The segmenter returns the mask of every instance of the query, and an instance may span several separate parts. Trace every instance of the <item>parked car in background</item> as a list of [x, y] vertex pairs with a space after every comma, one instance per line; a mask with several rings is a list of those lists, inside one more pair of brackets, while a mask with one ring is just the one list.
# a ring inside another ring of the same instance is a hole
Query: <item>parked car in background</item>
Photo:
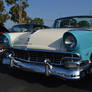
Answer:
[[[80, 79], [84, 77], [88, 74], [91, 73], [92, 67], [92, 26], [92, 16], [70, 16], [72, 17], [67, 17], [56, 19], [54, 24], [54, 28], [50, 29], [45, 29], [39, 30], [32, 34], [28, 34], [28, 33], [25, 34], [23, 33], [19, 35], [16, 35], [9, 33], [2, 34], [6, 36], [7, 40], [8, 44], [10, 45], [10, 48], [8, 52], [7, 53], [7, 57], [9, 57], [10, 61], [9, 63], [11, 67], [16, 67], [18, 68], [32, 71], [45, 74], [48, 76], [53, 75], [61, 77], [59, 78], [71, 79], [75, 80], [76, 79]], [[2, 61], [5, 62], [5, 59]]]
[[10, 32], [29, 32], [33, 33], [39, 29], [45, 29], [50, 27], [43, 25], [39, 24], [35, 24], [29, 23], [27, 24], [22, 24], [14, 25], [10, 30]]

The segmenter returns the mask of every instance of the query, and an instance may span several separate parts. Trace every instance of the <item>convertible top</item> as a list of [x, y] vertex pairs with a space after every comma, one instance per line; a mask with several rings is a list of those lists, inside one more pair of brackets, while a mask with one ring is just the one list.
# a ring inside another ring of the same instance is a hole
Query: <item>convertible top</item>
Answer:
[[2, 23], [0, 23], [0, 32], [9, 32], [7, 28], [6, 29]]
[[92, 18], [92, 16], [88, 15], [84, 15], [82, 16], [74, 16], [64, 17], [56, 19], [56, 20], [65, 19], [70, 19], [68, 18], [72, 19], [70, 18], [76, 18], [74, 17], [79, 18], [86, 18], [84, 17], [88, 18]]

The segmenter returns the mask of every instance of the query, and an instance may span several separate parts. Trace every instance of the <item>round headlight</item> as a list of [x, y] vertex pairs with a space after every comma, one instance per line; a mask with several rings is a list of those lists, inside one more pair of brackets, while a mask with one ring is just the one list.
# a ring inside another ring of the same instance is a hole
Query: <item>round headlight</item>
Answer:
[[75, 37], [71, 34], [69, 34], [65, 36], [64, 39], [64, 45], [68, 48], [74, 48], [75, 47], [77, 42]]
[[8, 39], [5, 35], [1, 34], [0, 35], [0, 44], [9, 44], [9, 40]]
[[9, 48], [9, 41], [7, 37], [5, 35], [1, 34], [0, 35], [0, 50], [3, 50], [4, 48], [4, 50]]
[[9, 44], [9, 42], [8, 38], [5, 37], [3, 40], [3, 41], [5, 44]]

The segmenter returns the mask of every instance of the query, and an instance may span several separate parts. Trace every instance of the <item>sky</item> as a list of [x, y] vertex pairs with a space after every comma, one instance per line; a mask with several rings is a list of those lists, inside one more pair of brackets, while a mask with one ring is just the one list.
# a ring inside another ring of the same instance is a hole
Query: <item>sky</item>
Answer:
[[[50, 26], [52, 26], [55, 19], [62, 17], [70, 16], [85, 15], [92, 15], [92, 0], [29, 0], [28, 2], [30, 6], [26, 9], [28, 16], [30, 16], [32, 18], [39, 17], [44, 19], [45, 25]], [[14, 23], [10, 21], [9, 20], [6, 24], [6, 25], [9, 29], [13, 24], [14, 26]], [[8, 7], [7, 8], [8, 10]]]

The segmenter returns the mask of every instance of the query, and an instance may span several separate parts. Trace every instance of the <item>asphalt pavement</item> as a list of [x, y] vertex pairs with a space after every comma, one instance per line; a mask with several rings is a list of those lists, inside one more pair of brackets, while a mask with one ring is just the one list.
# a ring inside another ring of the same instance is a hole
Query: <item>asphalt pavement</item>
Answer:
[[36, 73], [28, 72], [23, 71], [15, 69], [13, 70], [11, 70], [8, 66], [4, 65], [0, 65], [0, 92], [92, 92], [92, 75], [88, 75], [87, 77], [80, 81], [71, 81], [63, 80], [59, 78], [57, 78], [54, 76], [46, 77], [45, 75]]

